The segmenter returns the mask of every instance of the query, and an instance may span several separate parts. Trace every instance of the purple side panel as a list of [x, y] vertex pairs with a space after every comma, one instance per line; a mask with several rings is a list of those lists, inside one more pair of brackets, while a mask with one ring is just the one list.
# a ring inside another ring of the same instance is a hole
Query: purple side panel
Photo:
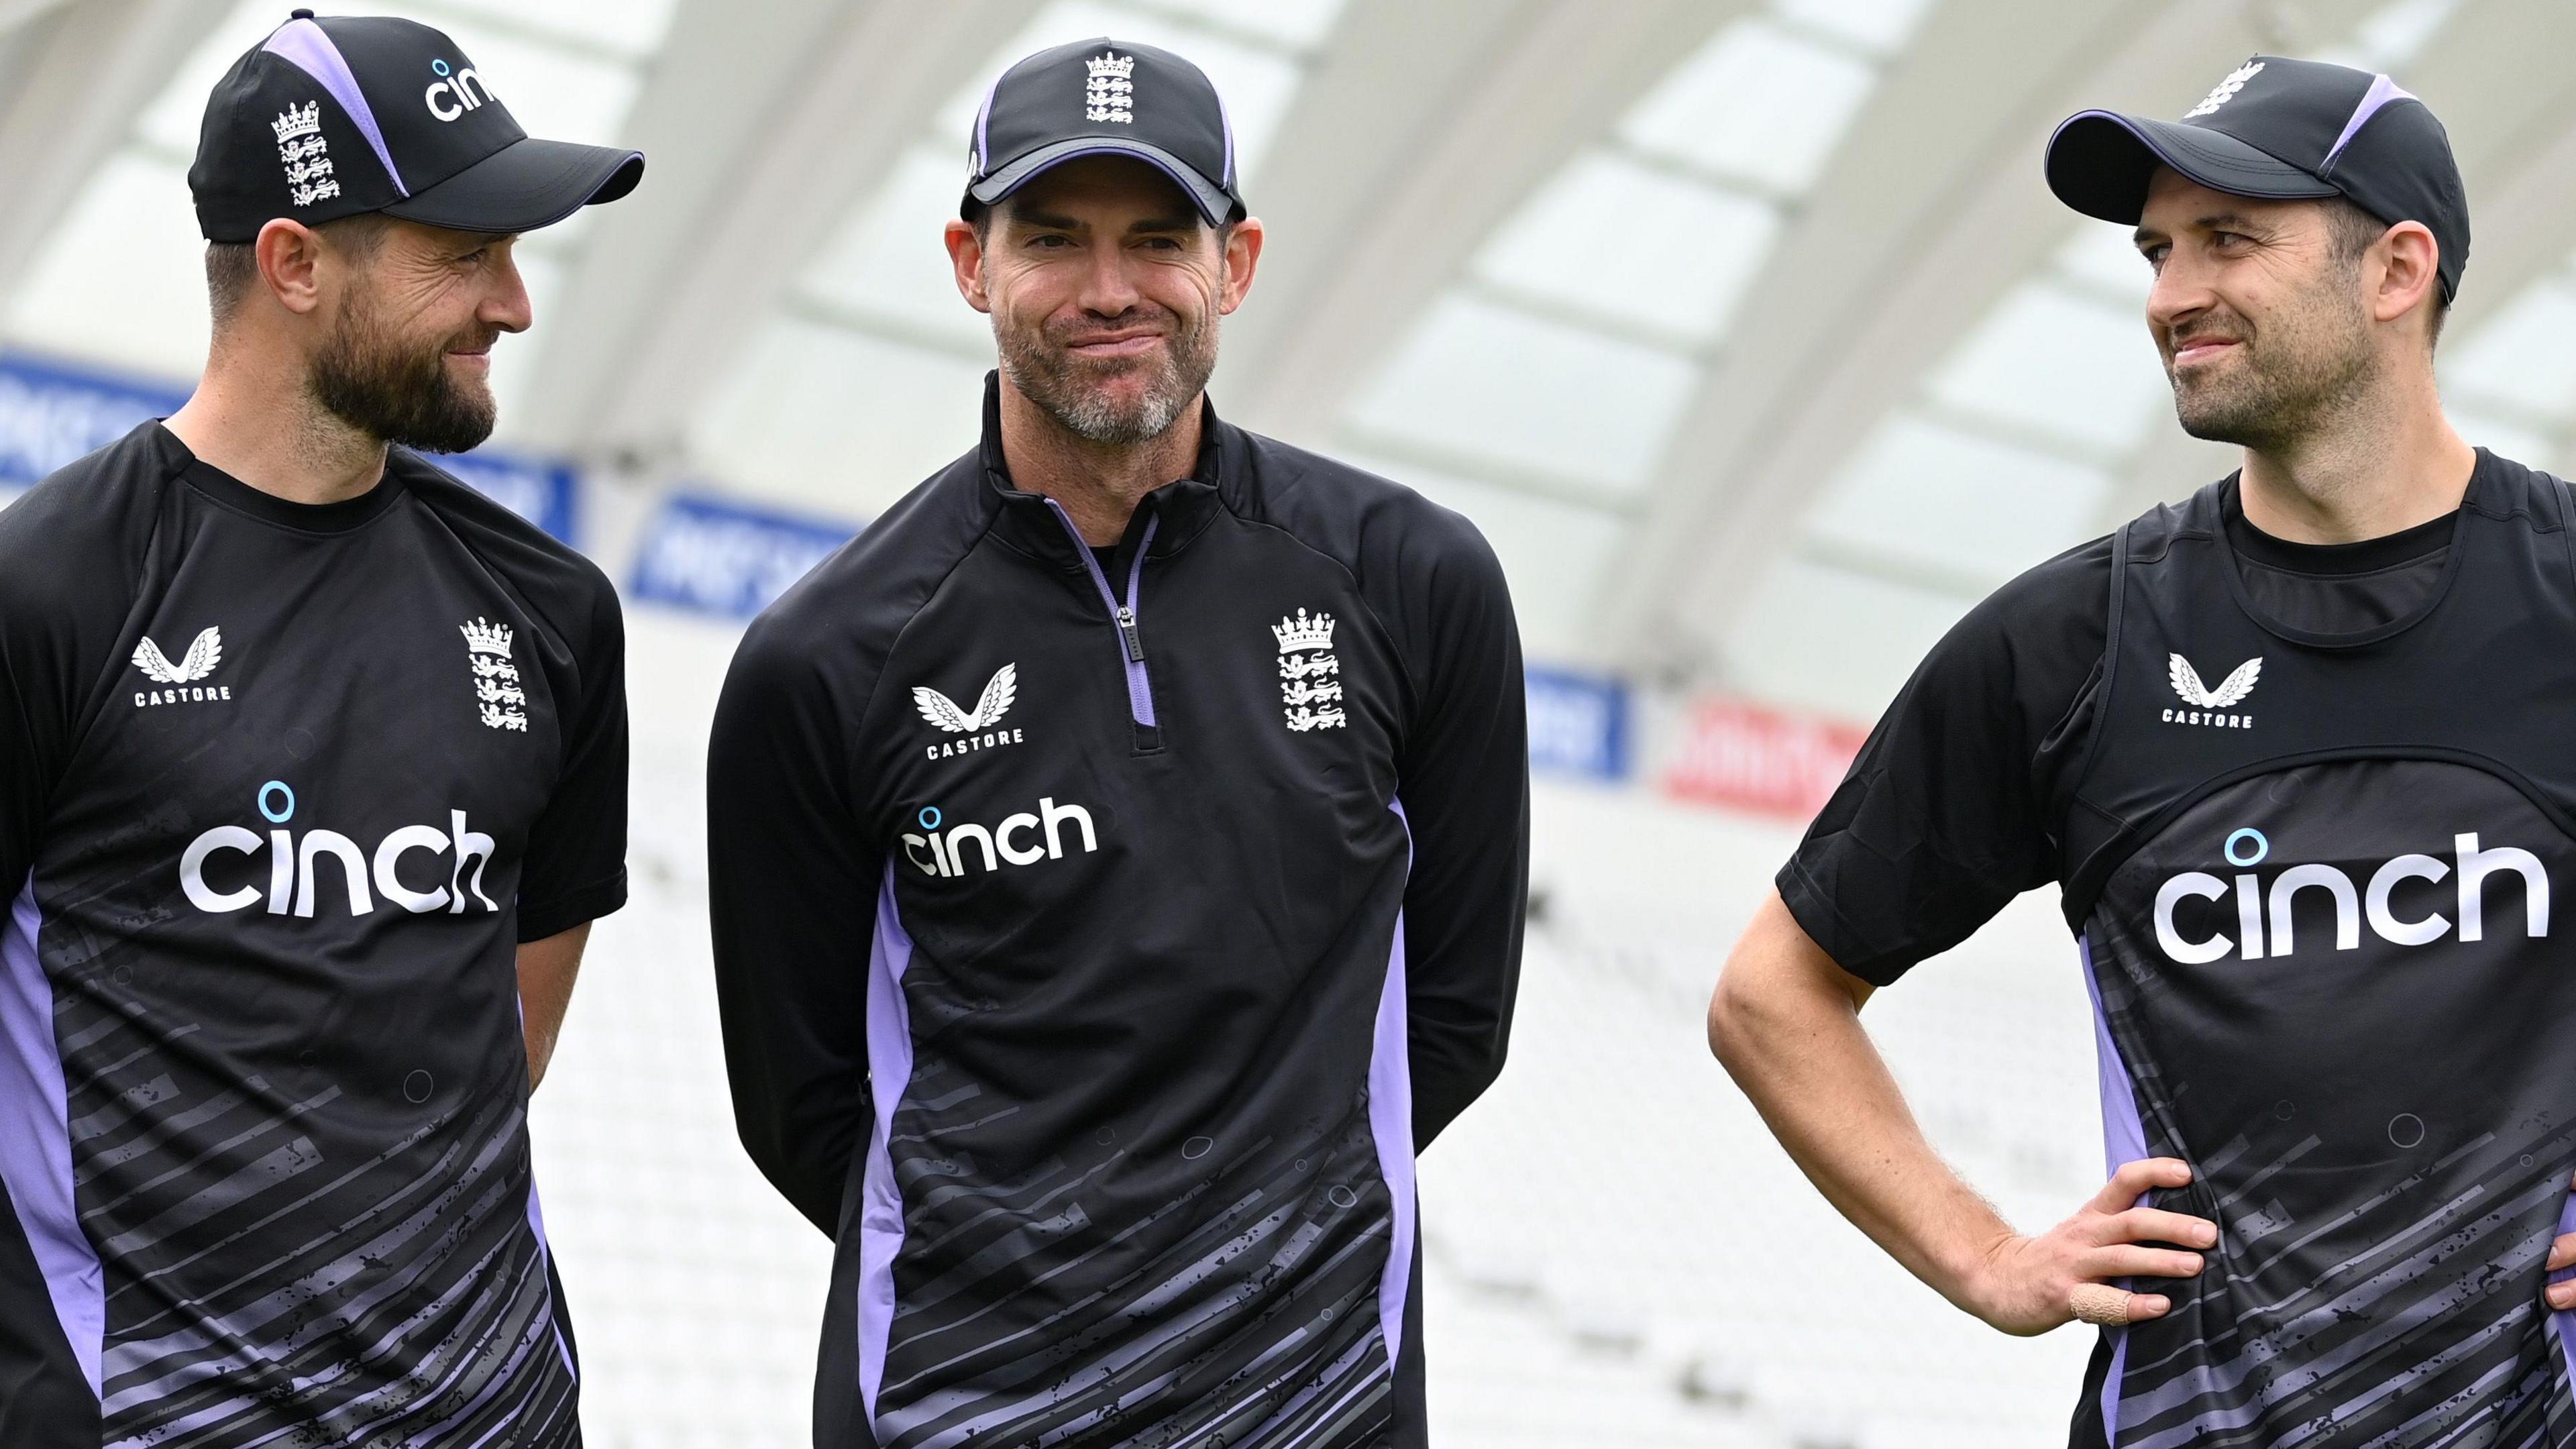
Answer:
[[858, 1295], [859, 1366], [864, 1409], [873, 1424], [895, 1308], [894, 1263], [905, 1237], [903, 1208], [890, 1153], [891, 1121], [908, 1084], [914, 1063], [907, 1002], [900, 986], [914, 948], [898, 917], [891, 863], [881, 886], [866, 994], [866, 1044], [874, 1114], [864, 1167]]
[[[2557, 1310], [2550, 1313], [2551, 1323], [2556, 1332], [2567, 1365], [2570, 1385], [2576, 1387], [2576, 1310]], [[2576, 1196], [2572, 1196], [2563, 1203], [2557, 1230], [2562, 1236], [2576, 1231]], [[2576, 1278], [2576, 1265], [2548, 1274], [2548, 1281], [2553, 1284]]]
[[2079, 938], [2079, 959], [2096, 1027], [2097, 1059], [2105, 1128], [2106, 1176], [2126, 1164], [2150, 1156], [2130, 1077], [2118, 1048], [2109, 1032], [2090, 952], [2089, 939]]
[[311, 19], [298, 19], [287, 22], [271, 35], [262, 48], [303, 69], [337, 101], [369, 143], [400, 196], [410, 196], [370, 106], [346, 61], [323, 29]]
[[[551, 1268], [551, 1251], [544, 1225], [532, 1168], [527, 1207], [527, 1217], [537, 1245], [540, 1265]], [[553, 1281], [550, 1273], [547, 1279], [550, 1321], [558, 1350], [568, 1373], [579, 1383], [579, 1372], [561, 1328], [564, 1307], [552, 1294]]]
[[[1376, 1018], [1369, 1078], [1369, 1119], [1383, 1177], [1388, 1187], [1393, 1211], [1393, 1228], [1388, 1259], [1382, 1274], [1379, 1301], [1383, 1339], [1391, 1372], [1399, 1358], [1407, 1298], [1410, 1290], [1416, 1227], [1415, 1152], [1411, 1130], [1412, 1100], [1410, 1084], [1404, 932], [1400, 910], [1394, 928], [1388, 968]], [[1399, 799], [1390, 803], [1400, 822], [1406, 819]]]
[[100, 1390], [104, 1313], [104, 1284], [101, 1264], [77, 1217], [67, 1111], [67, 1087], [54, 1030], [54, 996], [36, 955], [41, 923], [30, 877], [0, 927], [0, 1142], [0, 1176], [47, 1286], [57, 1318], [94, 1394]]
[[2117, 1449], [2119, 1394], [2125, 1375], [2125, 1363], [2128, 1344], [2126, 1328], [2108, 1328], [2103, 1330], [2113, 1338], [2113, 1354], [2102, 1391], [2101, 1403], [2106, 1445]]
[[2383, 74], [2377, 76], [2321, 164], [2320, 169], [2330, 169], [2341, 152], [2359, 130], [2378, 110], [2395, 101], [2417, 99], [2399, 87], [2387, 76]]
[[[2150, 1156], [2128, 1069], [2108, 1029], [2090, 951], [2089, 938], [2079, 937], [2079, 961], [2096, 1028], [2097, 1059], [2104, 1124], [2106, 1175], [2129, 1163]], [[2124, 1329], [2104, 1329], [2113, 1340], [2113, 1358], [2101, 1392], [2101, 1409], [2107, 1445], [2118, 1445], [2118, 1407], [2125, 1366], [2127, 1336]]]

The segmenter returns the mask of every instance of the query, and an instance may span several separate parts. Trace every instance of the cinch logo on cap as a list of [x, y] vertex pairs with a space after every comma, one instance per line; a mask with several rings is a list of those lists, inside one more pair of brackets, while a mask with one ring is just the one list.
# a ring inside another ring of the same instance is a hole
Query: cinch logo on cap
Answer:
[[448, 60], [436, 59], [431, 62], [431, 70], [441, 78], [429, 85], [425, 93], [425, 100], [432, 115], [442, 122], [451, 122], [490, 101], [492, 97], [475, 70], [469, 67], [451, 70]]

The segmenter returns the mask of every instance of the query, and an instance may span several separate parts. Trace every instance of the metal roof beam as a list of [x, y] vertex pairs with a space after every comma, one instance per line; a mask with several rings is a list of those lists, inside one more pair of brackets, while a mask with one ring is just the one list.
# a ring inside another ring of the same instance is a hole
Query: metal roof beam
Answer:
[[2016, 6], [1940, 5], [1879, 87], [1821, 183], [1791, 221], [1730, 338], [1668, 448], [1631, 559], [1604, 600], [1600, 633], [1617, 658], [1672, 676], [1717, 674], [1727, 633], [1834, 468], [1993, 304], [2063, 243], [2068, 215], [2045, 188], [2038, 161], [2054, 122], [2078, 106], [2112, 104], [2160, 112], [2259, 45], [2245, 8], [2231, 0], [2061, 0], [2042, 27]]
[[180, 64], [225, 17], [225, 7], [200, 0], [78, 0], [78, 4], [0, 2], [0, 42], [8, 53], [0, 68], [0, 196], [9, 200], [0, 210], [0, 297], [13, 291], [31, 259], [102, 164], [134, 133], [135, 119], [155, 99]]
[[1353, 389], [1520, 201], [1584, 147], [1607, 133], [1634, 99], [1726, 22], [1752, 8], [1751, 0], [1631, 0], [1607, 7], [1591, 0], [1429, 0], [1416, 4], [1352, 4], [1295, 102], [1281, 133], [1287, 142], [1267, 165], [1251, 201], [1274, 239], [1252, 300], [1229, 325], [1219, 389], [1230, 415], [1267, 432], [1312, 442], [1325, 440]]
[[540, 320], [541, 351], [519, 431], [536, 445], [597, 457], [668, 458], [676, 455], [686, 423], [850, 207], [885, 180], [921, 125], [986, 63], [996, 38], [1014, 33], [1036, 9], [1036, 0], [863, 0], [774, 0], [752, 26], [729, 0], [684, 0], [639, 104], [631, 135], [650, 160], [647, 179], [631, 198], [602, 210], [554, 317]]

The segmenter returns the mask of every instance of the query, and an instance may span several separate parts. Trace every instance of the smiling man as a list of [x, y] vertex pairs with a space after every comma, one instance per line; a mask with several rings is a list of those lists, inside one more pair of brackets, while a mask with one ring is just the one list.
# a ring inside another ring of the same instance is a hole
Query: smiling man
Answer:
[[1526, 856], [1526, 763], [1517, 636], [1496, 561], [1472, 526], [1399, 487], [1220, 422], [1204, 399], [1221, 323], [1251, 288], [1264, 233], [1243, 211], [1223, 107], [1197, 68], [1159, 49], [1100, 39], [1035, 54], [1001, 76], [974, 122], [970, 190], [945, 236], [964, 301], [991, 316], [1002, 367], [986, 388], [984, 437], [783, 598], [745, 638], [719, 707], [710, 756], [711, 909], [727, 1051], [743, 1142], [772, 1183], [837, 1243], [816, 1392], [817, 1446], [1224, 1444], [1236, 1449], [1423, 1444], [1425, 1432], [1413, 1158], [1500, 1070], [1518, 967]]
[[215, 318], [205, 375], [184, 409], [61, 471], [0, 515], [0, 879], [14, 898], [0, 952], [0, 1443], [19, 1449], [577, 1445], [577, 1371], [531, 1175], [525, 1107], [562, 1019], [590, 921], [623, 903], [626, 739], [620, 612], [606, 579], [577, 555], [408, 450], [467, 450], [493, 429], [489, 349], [531, 321], [510, 238], [634, 187], [640, 155], [525, 138], [488, 81], [445, 36], [407, 21], [295, 13], [217, 82], [191, 173]]
[[[2243, 447], [2241, 471], [2028, 572], [1967, 615], [1907, 683], [1728, 963], [1710, 1010], [1711, 1043], [1810, 1177], [1846, 1215], [1950, 1300], [2008, 1333], [2037, 1334], [2077, 1317], [2105, 1326], [2071, 1430], [2076, 1446], [2576, 1446], [2574, 1284], [2544, 1284], [2576, 1251], [2560, 1231], [2576, 1161], [2576, 973], [2568, 970], [2563, 888], [2576, 857], [2576, 562], [2567, 485], [2463, 442], [2442, 413], [2433, 348], [2469, 253], [2467, 203], [2441, 126], [2385, 75], [2256, 56], [2174, 123], [2092, 110], [2066, 121], [2048, 147], [2047, 180], [2070, 207], [2129, 228], [2155, 278], [2146, 311], [2186, 431]], [[2095, 1011], [2111, 1182], [2068, 1221], [2035, 1237], [2016, 1234], [1929, 1149], [1856, 1015], [1873, 991], [1964, 939], [2017, 893], [2057, 883]]]

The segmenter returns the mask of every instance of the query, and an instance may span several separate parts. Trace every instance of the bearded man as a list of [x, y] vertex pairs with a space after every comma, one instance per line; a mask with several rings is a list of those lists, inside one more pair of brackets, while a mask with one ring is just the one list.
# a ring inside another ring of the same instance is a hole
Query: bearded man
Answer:
[[[2568, 1189], [2576, 1164], [2576, 975], [2552, 940], [2576, 848], [2576, 566], [2568, 485], [2465, 442], [2444, 416], [2432, 357], [2469, 253], [2468, 205], [2443, 129], [2427, 107], [2383, 74], [2258, 55], [2175, 122], [2089, 110], [2062, 124], [2047, 149], [2047, 181], [2071, 208], [2127, 227], [2154, 280], [2144, 309], [2186, 432], [2242, 447], [2241, 471], [2026, 573], [1968, 614], [1907, 683], [1727, 964], [1708, 1017], [1712, 1045], [1802, 1167], [1836, 1206], [1927, 1283], [2001, 1331], [2033, 1335], [2077, 1318], [2103, 1328], [2070, 1428], [2074, 1446], [2576, 1446], [2576, 1283], [2548, 1281], [2575, 1258]], [[2063, 1224], [2026, 1236], [2005, 1223], [1928, 1147], [1856, 1015], [1873, 991], [1965, 938], [2016, 894], [2055, 882], [2095, 1010], [2110, 1181]]]
[[0, 515], [0, 887], [13, 897], [0, 954], [0, 1443], [37, 1449], [578, 1444], [576, 1360], [532, 1185], [525, 1107], [561, 1023], [590, 922], [623, 904], [626, 750], [620, 611], [606, 579], [579, 556], [410, 451], [471, 449], [494, 427], [489, 348], [532, 320], [511, 237], [633, 189], [639, 154], [527, 139], [485, 77], [445, 35], [408, 21], [295, 12], [214, 87], [190, 179], [207, 248], [214, 329], [204, 378], [181, 411], [63, 469]]
[[1400, 487], [1220, 422], [1204, 399], [1222, 318], [1245, 299], [1264, 241], [1236, 191], [1230, 133], [1213, 86], [1178, 55], [1104, 39], [1034, 54], [1000, 77], [973, 125], [971, 186], [946, 239], [963, 299], [991, 316], [1002, 366], [987, 388], [983, 442], [912, 492], [757, 621], [736, 656], [715, 723], [709, 774], [711, 901], [725, 1040], [742, 1140], [776, 1187], [837, 1244], [816, 1389], [816, 1445], [1204, 1443], [1249, 1447], [1418, 1445], [1426, 1441], [1413, 1159], [1500, 1070], [1516, 982], [1526, 869], [1526, 759], [1517, 635], [1497, 561], [1471, 525]]

